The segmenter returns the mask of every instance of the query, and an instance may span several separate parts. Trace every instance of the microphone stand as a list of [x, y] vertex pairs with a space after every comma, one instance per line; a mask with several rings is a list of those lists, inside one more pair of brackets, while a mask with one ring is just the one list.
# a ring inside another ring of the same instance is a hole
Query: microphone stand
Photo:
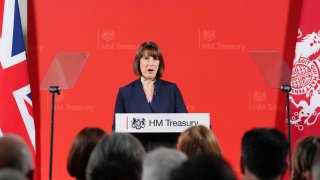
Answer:
[[60, 95], [60, 87], [58, 86], [50, 86], [49, 91], [52, 95], [52, 103], [51, 120], [51, 127], [50, 144], [50, 154], [49, 171], [49, 180], [52, 180], [52, 164], [53, 150], [53, 146], [54, 130], [54, 117], [55, 101], [55, 94]]
[[286, 92], [286, 102], [287, 118], [287, 124], [288, 134], [289, 148], [290, 146], [289, 151], [289, 172], [291, 172], [292, 163], [291, 156], [292, 156], [291, 153], [291, 131], [290, 114], [290, 110], [289, 97], [289, 93], [292, 89], [290, 85], [281, 85], [280, 89], [282, 90], [280, 91]]

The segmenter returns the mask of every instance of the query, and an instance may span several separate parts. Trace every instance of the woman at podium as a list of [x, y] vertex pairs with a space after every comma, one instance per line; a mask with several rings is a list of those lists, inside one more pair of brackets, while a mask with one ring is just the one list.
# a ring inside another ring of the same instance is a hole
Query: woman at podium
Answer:
[[[116, 99], [115, 108], [115, 113], [187, 113], [187, 111], [181, 92], [176, 84], [161, 79], [165, 66], [162, 53], [159, 47], [153, 42], [145, 42], [141, 44], [136, 53], [133, 64], [134, 72], [139, 78], [125, 86], [120, 88]], [[140, 134], [134, 134], [142, 143], [148, 151], [160, 146], [171, 147], [175, 147], [178, 134], [154, 133], [150, 134], [142, 133]], [[115, 122], [113, 122], [113, 131], [115, 126]]]

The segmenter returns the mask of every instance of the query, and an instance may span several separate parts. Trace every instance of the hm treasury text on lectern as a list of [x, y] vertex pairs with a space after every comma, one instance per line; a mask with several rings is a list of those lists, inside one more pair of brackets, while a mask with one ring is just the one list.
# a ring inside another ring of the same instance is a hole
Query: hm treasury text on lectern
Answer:
[[148, 144], [160, 144], [155, 146], [160, 146], [175, 147], [179, 134], [188, 128], [192, 126], [202, 125], [210, 128], [210, 113], [117, 113], [115, 116], [115, 132], [120, 133], [130, 133], [137, 137], [142, 143], [148, 151], [155, 148], [154, 146], [150, 148]]

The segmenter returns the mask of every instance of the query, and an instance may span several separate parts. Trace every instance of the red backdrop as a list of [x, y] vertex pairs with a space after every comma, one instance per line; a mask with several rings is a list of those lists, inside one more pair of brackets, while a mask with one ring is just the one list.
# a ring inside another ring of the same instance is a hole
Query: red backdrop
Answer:
[[101, 127], [110, 133], [115, 100], [118, 88], [137, 78], [132, 71], [133, 59], [138, 45], [145, 41], [154, 41], [162, 48], [166, 65], [163, 79], [177, 83], [182, 93], [189, 112], [210, 112], [212, 127], [218, 139], [224, 156], [239, 175], [240, 144], [243, 133], [253, 127], [274, 127], [285, 129], [285, 95], [278, 90], [271, 88], [249, 55], [249, 50], [278, 50], [291, 66], [293, 57], [300, 10], [298, 1], [280, 0], [263, 1], [249, 0], [237, 1], [230, 0], [222, 1], [193, 0], [183, 1], [108, 1], [98, 0], [94, 1], [76, 0], [63, 1], [59, 0], [51, 1], [33, 0], [28, 3], [28, 56], [36, 118], [37, 138], [37, 175], [45, 180], [48, 176], [51, 97], [48, 91], [40, 91], [39, 87], [55, 55], [60, 52], [74, 52], [85, 51], [91, 53], [74, 88], [63, 92], [56, 100], [53, 179], [71, 179], [66, 170], [66, 161], [73, 139], [82, 128], [89, 126]]

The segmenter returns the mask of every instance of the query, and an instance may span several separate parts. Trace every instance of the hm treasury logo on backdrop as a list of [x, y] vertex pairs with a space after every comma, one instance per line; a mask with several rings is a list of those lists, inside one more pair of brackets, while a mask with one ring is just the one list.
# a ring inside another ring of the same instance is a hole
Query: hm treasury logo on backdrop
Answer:
[[304, 130], [305, 126], [312, 126], [316, 124], [320, 114], [320, 85], [319, 78], [320, 52], [319, 54], [320, 46], [320, 30], [317, 32], [313, 32], [309, 34], [305, 34], [299, 29], [298, 35], [298, 39], [296, 45], [295, 55], [291, 81], [292, 91], [290, 97], [292, 113], [293, 113], [290, 120], [291, 124], [295, 125], [300, 131]]
[[108, 29], [98, 29], [98, 33], [97, 48], [99, 50], [136, 50], [139, 46], [138, 44], [130, 42], [125, 42], [117, 40], [117, 37], [122, 35], [117, 31]]
[[[203, 29], [199, 30], [198, 31], [198, 48], [202, 50], [211, 50], [230, 51], [244, 51], [246, 47], [246, 45], [242, 43], [234, 42], [233, 43], [227, 42], [229, 43], [221, 41], [221, 35], [218, 37], [220, 37], [218, 40], [217, 36], [217, 32], [214, 30], [210, 29], [206, 29], [202, 30]], [[225, 39], [225, 41], [228, 41], [228, 39]]]

